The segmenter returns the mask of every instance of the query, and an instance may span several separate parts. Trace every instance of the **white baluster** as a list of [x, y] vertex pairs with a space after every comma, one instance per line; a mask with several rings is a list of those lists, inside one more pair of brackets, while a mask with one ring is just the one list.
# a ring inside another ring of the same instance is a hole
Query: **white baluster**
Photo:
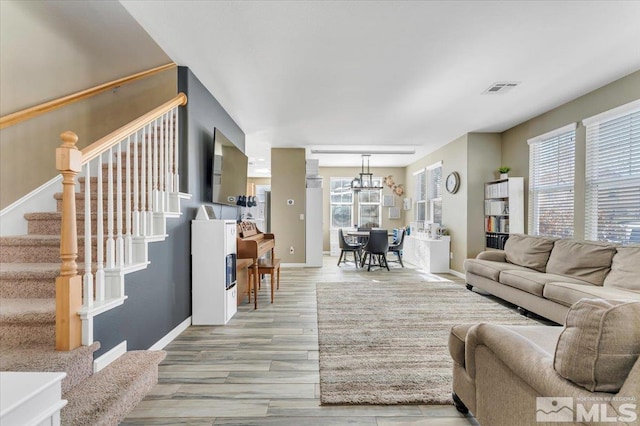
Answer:
[[146, 189], [146, 170], [147, 158], [146, 153], [147, 135], [146, 126], [142, 128], [141, 145], [140, 174], [141, 172], [140, 181], [140, 229], [140, 235], [144, 236], [148, 235], [146, 207], [146, 198], [147, 194]]
[[105, 242], [104, 238], [103, 221], [103, 199], [102, 176], [102, 154], [97, 159], [98, 164], [97, 171], [97, 187], [96, 198], [97, 200], [96, 215], [97, 222], [96, 227], [97, 253], [96, 258], [96, 274], [95, 278], [96, 284], [96, 293], [95, 297], [96, 301], [103, 301], [105, 296], [105, 280], [104, 265], [103, 261], [104, 257], [104, 246]]
[[179, 126], [178, 117], [178, 110], [177, 106], [174, 110], [175, 123], [174, 126], [174, 181], [173, 185], [175, 193], [180, 191], [179, 180], [179, 130], [178, 124]]
[[114, 203], [113, 196], [114, 198], [113, 189], [113, 149], [110, 147], [108, 160], [107, 181], [107, 236], [106, 252], [107, 268], [110, 269], [115, 268], [115, 251], [114, 226]]
[[117, 234], [116, 241], [116, 266], [120, 268], [124, 267], [124, 249], [123, 226], [123, 188], [122, 165], [122, 142], [119, 142], [117, 149], [117, 164], [116, 168], [117, 176], [116, 188], [117, 192], [116, 207]]
[[131, 201], [132, 193], [131, 183], [132, 178], [131, 169], [131, 136], [126, 138], [125, 179], [125, 227], [124, 250], [125, 257], [124, 262], [127, 265], [131, 265], [133, 262], [132, 227], [132, 205]]
[[147, 235], [154, 235], [153, 218], [154, 203], [153, 180], [153, 141], [152, 124], [148, 124], [149, 131], [147, 134], [147, 140], [144, 141], [147, 146], [147, 195], [148, 199], [147, 208], [147, 221], [148, 231]]
[[84, 301], [83, 305], [89, 307], [93, 305], [94, 299], [92, 267], [92, 246], [91, 219], [91, 194], [90, 187], [91, 181], [90, 164], [85, 164], [85, 182], [84, 201], [85, 205], [84, 212], [84, 264], [83, 287], [83, 297]]
[[140, 196], [139, 191], [139, 172], [140, 162], [138, 156], [138, 145], [139, 141], [138, 136], [138, 132], [134, 133], [133, 152], [133, 235], [137, 236], [141, 236], [140, 229], [139, 199]]
[[159, 209], [162, 213], [166, 210], [165, 181], [165, 139], [165, 131], [164, 133], [165, 124], [162, 116], [158, 119], [160, 124], [159, 129], [160, 134], [159, 145], [160, 152], [159, 153], [159, 191], [160, 199]]
[[157, 120], [154, 120], [153, 125], [153, 178], [154, 198], [153, 211], [156, 212], [160, 211], [159, 206], [159, 184], [158, 180], [159, 166], [159, 161], [158, 157], [159, 153], [158, 140], [158, 135]]
[[166, 113], [168, 126], [167, 129], [168, 136], [167, 139], [168, 158], [167, 165], [168, 163], [167, 172], [167, 192], [170, 193], [176, 192], [173, 186], [173, 166], [174, 159], [173, 154], [173, 140], [174, 136], [173, 131], [173, 125], [172, 112]]

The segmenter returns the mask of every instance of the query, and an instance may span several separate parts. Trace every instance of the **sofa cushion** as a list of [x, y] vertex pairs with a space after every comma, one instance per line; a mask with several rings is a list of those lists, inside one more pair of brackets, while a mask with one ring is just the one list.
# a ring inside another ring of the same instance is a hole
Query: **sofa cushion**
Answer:
[[499, 276], [502, 271], [509, 270], [521, 270], [525, 271], [529, 269], [508, 263], [477, 259], [466, 259], [464, 262], [464, 267], [466, 271], [492, 280], [497, 282], [499, 280]]
[[506, 258], [507, 262], [539, 271], [544, 272], [548, 260], [556, 239], [548, 237], [533, 236], [522, 234], [511, 234], [505, 244], [504, 250], [506, 254]]
[[631, 292], [623, 289], [612, 287], [604, 287], [571, 283], [563, 282], [552, 282], [545, 284], [542, 297], [566, 306], [571, 306], [581, 299], [586, 298], [620, 299], [629, 300], [636, 300], [640, 301], [640, 293]]
[[616, 251], [616, 247], [610, 244], [572, 240], [559, 240], [555, 242], [549, 259], [547, 263], [546, 272], [575, 278], [586, 281], [592, 284], [602, 286], [605, 278], [611, 267], [612, 259]]
[[541, 297], [543, 296], [543, 290], [546, 283], [559, 281], [585, 285], [591, 285], [587, 282], [562, 276], [553, 274], [528, 271], [510, 270], [506, 270], [500, 273], [499, 282], [501, 283]]
[[613, 257], [611, 270], [604, 280], [604, 287], [608, 287], [623, 288], [631, 291], [640, 292], [640, 245], [634, 245], [632, 246], [618, 247], [616, 253]]
[[567, 315], [566, 325], [558, 340], [554, 360], [554, 369], [564, 378], [593, 392], [609, 392], [614, 393], [619, 391], [640, 354], [640, 328], [636, 325], [640, 323], [640, 301], [636, 302], [596, 299], [583, 299], [571, 307]]

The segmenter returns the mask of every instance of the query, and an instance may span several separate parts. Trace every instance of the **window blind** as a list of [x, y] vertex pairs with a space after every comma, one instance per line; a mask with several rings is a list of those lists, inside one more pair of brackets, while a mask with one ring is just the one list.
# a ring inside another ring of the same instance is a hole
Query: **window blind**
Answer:
[[575, 169], [575, 123], [570, 125], [530, 140], [529, 145], [530, 154], [529, 163], [529, 202], [528, 207], [529, 221], [529, 234], [562, 237], [572, 237], [574, 225], [574, 191]]
[[615, 242], [625, 244], [640, 241], [640, 102], [636, 101], [609, 114], [604, 114], [584, 121], [587, 130], [586, 151], [585, 235], [586, 239]]

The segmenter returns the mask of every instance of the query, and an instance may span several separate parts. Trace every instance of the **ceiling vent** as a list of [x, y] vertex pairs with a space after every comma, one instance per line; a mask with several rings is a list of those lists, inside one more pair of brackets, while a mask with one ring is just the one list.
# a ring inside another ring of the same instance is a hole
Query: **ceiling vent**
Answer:
[[481, 94], [504, 94], [508, 92], [520, 84], [520, 82], [512, 81], [504, 81], [500, 82], [497, 82], [493, 84]]

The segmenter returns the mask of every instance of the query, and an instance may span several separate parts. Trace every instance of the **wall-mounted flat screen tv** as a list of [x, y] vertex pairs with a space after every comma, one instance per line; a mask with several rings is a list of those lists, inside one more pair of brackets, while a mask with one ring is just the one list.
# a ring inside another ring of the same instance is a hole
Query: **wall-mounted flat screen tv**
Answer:
[[221, 132], [215, 127], [213, 138], [213, 147], [210, 166], [211, 173], [209, 175], [212, 192], [211, 202], [221, 204], [236, 205], [238, 196], [246, 194], [247, 180], [248, 159], [246, 155], [238, 148]]

